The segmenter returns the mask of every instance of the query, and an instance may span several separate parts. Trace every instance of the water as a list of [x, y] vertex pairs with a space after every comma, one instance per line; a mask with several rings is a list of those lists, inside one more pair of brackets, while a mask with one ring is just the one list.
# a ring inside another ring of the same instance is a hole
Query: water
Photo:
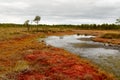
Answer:
[[80, 55], [80, 56], [88, 59], [99, 65], [100, 67], [109, 72], [115, 74], [118, 79], [120, 79], [120, 47], [118, 46], [109, 46], [106, 44], [97, 42], [93, 42], [91, 39], [92, 37], [96, 37], [95, 36], [91, 36], [79, 35], [66, 35], [64, 36], [51, 36], [45, 39], [46, 44], [54, 46], [54, 47], [63, 48], [75, 54]]

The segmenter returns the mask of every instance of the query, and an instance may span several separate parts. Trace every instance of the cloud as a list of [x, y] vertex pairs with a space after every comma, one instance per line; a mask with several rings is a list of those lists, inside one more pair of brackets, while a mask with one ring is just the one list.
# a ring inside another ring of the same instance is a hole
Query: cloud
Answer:
[[19, 0], [21, 1], [15, 0], [1, 0], [0, 3], [0, 18], [1, 16], [0, 22], [4, 22], [19, 23], [25, 23], [23, 22], [27, 19], [33, 20], [36, 15], [38, 15], [42, 17], [41, 23], [48, 24], [74, 24], [91, 23], [114, 23], [116, 18], [118, 18], [120, 15], [119, 16], [120, 10], [120, 1], [118, 0]]
[[30, 6], [22, 2], [13, 2], [12, 4], [8, 3], [3, 2], [5, 3], [0, 3], [0, 7], [1, 6], [4, 8], [10, 8], [23, 9], [28, 7]]

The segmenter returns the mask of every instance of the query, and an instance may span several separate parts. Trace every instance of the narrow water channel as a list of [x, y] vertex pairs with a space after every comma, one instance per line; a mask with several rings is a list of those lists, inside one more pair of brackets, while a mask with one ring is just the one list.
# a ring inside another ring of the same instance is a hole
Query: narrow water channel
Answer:
[[95, 63], [105, 70], [116, 75], [117, 78], [120, 79], [120, 47], [118, 46], [110, 46], [106, 44], [98, 42], [94, 42], [90, 39], [95, 36], [76, 35], [66, 35], [64, 36], [50, 36], [45, 39], [46, 44], [54, 46], [54, 47], [63, 48], [66, 50], [67, 50], [75, 54], [80, 55], [80, 56], [88, 59]]

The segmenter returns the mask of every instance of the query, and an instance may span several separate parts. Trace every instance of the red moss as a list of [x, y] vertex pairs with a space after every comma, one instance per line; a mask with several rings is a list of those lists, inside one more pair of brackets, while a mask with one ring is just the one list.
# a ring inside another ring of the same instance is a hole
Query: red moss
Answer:
[[[72, 80], [74, 80], [80, 78], [80, 80], [86, 80], [87, 78], [91, 78], [91, 80], [101, 80], [108, 79], [108, 76], [107, 75], [103, 73], [99, 73], [99, 72], [95, 67], [91, 66], [87, 63], [84, 62], [84, 61], [76, 59], [78, 58], [74, 56], [72, 59], [72, 57], [68, 57], [64, 55], [60, 55], [64, 53], [65, 52], [61, 53], [61, 51], [57, 51], [57, 49], [53, 49], [55, 50], [53, 53], [40, 51], [38, 50], [39, 51], [34, 51], [33, 54], [26, 55], [26, 56], [25, 60], [30, 61], [34, 61], [33, 63], [34, 65], [38, 65], [39, 67], [44, 67], [44, 73], [43, 75], [50, 78], [51, 80], [55, 80], [62, 75], [61, 77], [65, 77], [66, 76]], [[35, 67], [35, 69], [36, 71], [39, 71], [39, 69], [43, 69], [41, 68], [40, 68], [37, 70]], [[112, 78], [111, 80], [113, 80]], [[55, 75], [56, 74], [58, 75]]]
[[45, 79], [45, 76], [37, 72], [36, 72], [32, 71], [34, 72], [29, 72], [23, 73], [18, 75], [17, 80], [41, 80]]
[[32, 61], [36, 59], [38, 57], [36, 55], [30, 54], [26, 56], [25, 59], [29, 61]]

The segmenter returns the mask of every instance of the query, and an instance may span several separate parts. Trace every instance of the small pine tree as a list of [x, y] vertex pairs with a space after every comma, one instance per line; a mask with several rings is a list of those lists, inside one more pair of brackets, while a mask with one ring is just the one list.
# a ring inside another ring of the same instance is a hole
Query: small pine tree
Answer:
[[[38, 24], [41, 19], [41, 17], [40, 16], [36, 16], [33, 21], [38, 25]], [[37, 30], [38, 32], [38, 28], [37, 26]]]
[[26, 20], [24, 23], [24, 24], [27, 28], [28, 33], [30, 29], [29, 23], [29, 20]]

